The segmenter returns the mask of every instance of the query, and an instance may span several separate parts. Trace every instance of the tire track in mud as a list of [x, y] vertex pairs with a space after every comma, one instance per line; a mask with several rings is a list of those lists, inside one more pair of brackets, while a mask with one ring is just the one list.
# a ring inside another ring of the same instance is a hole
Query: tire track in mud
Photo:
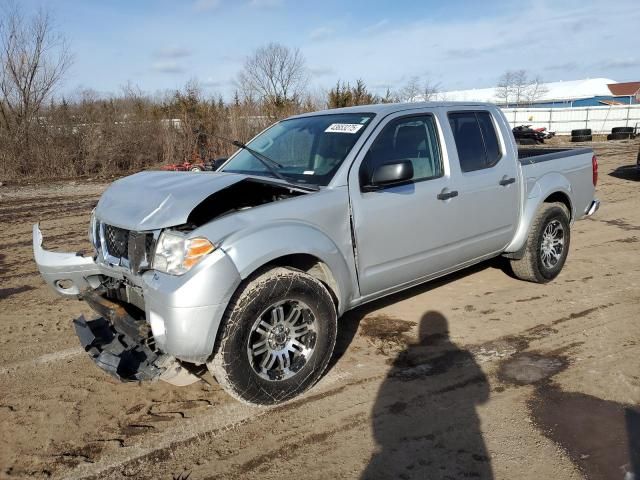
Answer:
[[[175, 425], [170, 429], [157, 434], [151, 429], [139, 433], [151, 436], [160, 435], [160, 439], [153, 442], [156, 446], [146, 450], [140, 447], [132, 447], [131, 454], [110, 463], [97, 459], [90, 465], [81, 465], [71, 473], [74, 478], [113, 478], [142, 472], [146, 465], [160, 461], [166, 461], [184, 451], [187, 457], [190, 450], [221, 436], [233, 429], [258, 422], [265, 416], [277, 416], [342, 394], [356, 386], [380, 381], [391, 374], [387, 372], [361, 378], [354, 378], [348, 373], [343, 373], [334, 370], [329, 372], [322, 382], [326, 389], [317, 393], [311, 392], [286, 404], [266, 409], [250, 407], [256, 414], [233, 419], [229, 423], [210, 430], [203, 428], [177, 438], [172, 438], [176, 429], [185, 432], [189, 430], [189, 425]], [[481, 363], [502, 361], [528, 349], [531, 343], [559, 333], [556, 326], [575, 320], [587, 317], [597, 312], [610, 308], [615, 304], [607, 303], [581, 310], [526, 329], [517, 334], [503, 336], [493, 340], [473, 345], [462, 345]], [[269, 451], [235, 466], [223, 474], [231, 478], [243, 478], [275, 458], [287, 459], [290, 451], [298, 450], [309, 442], [322, 443], [334, 435], [370, 422], [370, 418], [365, 413], [358, 413], [341, 426], [320, 432], [310, 433], [281, 447]], [[446, 358], [431, 358], [425, 361], [426, 369], [420, 366], [399, 366], [404, 375], [397, 375], [400, 381], [410, 381], [431, 373], [431, 365], [439, 366], [442, 362], [455, 363], [455, 358]], [[398, 320], [390, 323], [395, 327], [389, 332], [366, 323], [362, 326], [377, 339], [379, 335], [384, 342], [394, 341], [405, 343], [410, 339], [405, 334], [397, 335]], [[461, 382], [435, 386], [432, 392], [426, 392], [435, 395], [446, 394], [473, 385], [478, 379], [471, 378]], [[346, 378], [353, 378], [331, 389], [326, 387]], [[215, 424], [215, 418], [208, 418], [203, 424]], [[575, 348], [577, 344], [563, 346], [563, 351]], [[228, 416], [223, 413], [214, 417]], [[502, 386], [495, 391], [504, 391]]]
[[22, 224], [26, 222], [33, 223], [44, 218], [49, 218], [57, 220], [64, 218], [68, 218], [81, 215], [92, 210], [98, 201], [85, 201], [79, 203], [63, 204], [53, 208], [50, 204], [45, 206], [41, 209], [30, 209], [26, 211], [24, 208], [0, 212], [0, 223], [4, 223], [8, 225]]
[[5, 365], [0, 365], [0, 374], [6, 374], [19, 369], [42, 366], [44, 364], [57, 362], [81, 355], [85, 351], [79, 347], [75, 347], [73, 348], [67, 349], [45, 354], [34, 359], [15, 362]]
[[110, 452], [109, 458], [100, 458], [89, 464], [82, 464], [62, 477], [70, 479], [83, 478], [87, 479], [120, 478], [124, 476], [138, 476], [138, 472], [149, 462], [155, 463], [169, 459], [177, 449], [188, 448], [212, 440], [249, 423], [254, 423], [267, 416], [299, 407], [303, 405], [332, 397], [344, 391], [348, 386], [370, 382], [383, 377], [384, 375], [358, 380], [338, 387], [329, 388], [335, 383], [348, 376], [348, 374], [335, 371], [327, 375], [322, 381], [325, 390], [315, 394], [307, 395], [280, 406], [265, 408], [247, 405], [227, 397], [224, 404], [210, 406], [216, 409], [216, 415], [208, 415], [185, 419], [161, 432], [148, 434], [139, 445], [133, 445]]

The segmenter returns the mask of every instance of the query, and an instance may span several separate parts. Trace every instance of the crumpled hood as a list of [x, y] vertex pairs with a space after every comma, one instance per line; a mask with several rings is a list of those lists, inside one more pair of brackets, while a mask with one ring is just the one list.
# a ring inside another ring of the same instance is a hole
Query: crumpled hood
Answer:
[[186, 223], [190, 212], [200, 203], [211, 195], [248, 177], [240, 174], [207, 172], [173, 172], [149, 171], [139, 173], [116, 181], [104, 192], [96, 208], [96, 214], [100, 221], [125, 229], [142, 231], [159, 229]]

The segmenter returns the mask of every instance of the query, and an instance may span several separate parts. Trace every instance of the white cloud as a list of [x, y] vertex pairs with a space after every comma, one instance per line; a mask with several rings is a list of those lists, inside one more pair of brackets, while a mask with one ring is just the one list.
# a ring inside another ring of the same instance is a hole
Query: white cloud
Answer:
[[634, 68], [638, 69], [640, 66], [640, 60], [636, 58], [606, 58], [595, 64], [603, 68], [620, 69], [629, 69]]
[[388, 25], [390, 23], [388, 19], [383, 19], [375, 23], [364, 28], [363, 31], [365, 33], [371, 33], [381, 29]]
[[284, 0], [249, 0], [249, 6], [255, 8], [278, 8], [284, 6]]
[[193, 5], [193, 7], [196, 11], [200, 11], [200, 12], [213, 10], [218, 8], [221, 4], [221, 0], [196, 0]]
[[313, 67], [309, 68], [309, 72], [312, 76], [319, 77], [328, 76], [332, 76], [336, 75], [336, 71], [331, 67], [317, 66], [319, 67]]
[[331, 37], [334, 32], [333, 28], [324, 26], [326, 27], [319, 27], [311, 31], [309, 35], [310, 40], [315, 41], [320, 41]]
[[152, 64], [152, 70], [153, 70], [159, 73], [172, 74], [176, 74], [183, 73], [187, 70], [177, 62], [168, 60], [169, 61], [159, 61]]
[[200, 82], [202, 86], [206, 87], [207, 88], [212, 88], [217, 89], [228, 85], [231, 83], [227, 80], [218, 80], [211, 77], [208, 77], [208, 78]]
[[[317, 42], [308, 43], [302, 50], [310, 65], [325, 65], [329, 62], [341, 80], [353, 81], [361, 77], [381, 94], [385, 85], [395, 88], [401, 87], [402, 79], [416, 75], [424, 79], [440, 83], [442, 89], [479, 88], [492, 86], [506, 70], [527, 69], [531, 75], [541, 75], [545, 81], [576, 79], [601, 76], [623, 81], [630, 76], [636, 56], [628, 33], [636, 30], [640, 17], [635, 0], [618, 0], [615, 18], [603, 17], [600, 12], [608, 5], [602, 0], [582, 5], [579, 12], [570, 5], [551, 3], [541, 0], [533, 4], [507, 8], [499, 15], [468, 17], [452, 17], [445, 21], [441, 19], [419, 19], [409, 22], [379, 22], [359, 31], [354, 30]], [[585, 22], [598, 28], [571, 28], [577, 22]], [[595, 64], [593, 59], [603, 59]]]
[[181, 47], [167, 47], [156, 51], [154, 55], [158, 58], [167, 59], [185, 58], [191, 55], [192, 51], [189, 49]]

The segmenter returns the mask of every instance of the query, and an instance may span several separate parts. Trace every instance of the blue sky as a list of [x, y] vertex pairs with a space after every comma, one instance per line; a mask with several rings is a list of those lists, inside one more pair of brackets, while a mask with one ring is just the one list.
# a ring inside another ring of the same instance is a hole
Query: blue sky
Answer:
[[494, 1], [340, 0], [307, 1], [281, 0], [21, 0], [26, 13], [44, 5], [54, 14], [58, 28], [69, 39], [76, 61], [61, 91], [67, 95], [79, 87], [90, 88], [102, 93], [116, 92], [128, 81], [151, 93], [181, 87], [191, 78], [196, 78], [210, 94], [232, 95], [234, 78], [241, 67], [244, 57], [257, 47], [275, 41], [302, 50], [311, 73], [310, 88], [318, 90], [332, 86], [338, 79], [352, 81], [361, 78], [373, 89], [382, 93], [387, 87], [398, 88], [412, 76], [427, 78], [448, 90], [493, 86], [505, 70], [522, 68], [549, 81], [604, 77], [619, 81], [640, 80], [640, 54], [637, 48], [640, 28], [640, 2], [633, 0], [554, 1], [540, 0], [510, 2]]

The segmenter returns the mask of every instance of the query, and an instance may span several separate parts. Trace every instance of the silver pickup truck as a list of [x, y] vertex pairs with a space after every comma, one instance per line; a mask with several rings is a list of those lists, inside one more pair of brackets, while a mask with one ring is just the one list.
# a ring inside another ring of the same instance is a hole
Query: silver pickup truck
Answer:
[[600, 204], [594, 197], [598, 162], [590, 149], [518, 149], [504, 115], [495, 105], [474, 103], [417, 103], [361, 106], [299, 115], [276, 123], [245, 144], [215, 172], [143, 172], [116, 181], [104, 192], [90, 219], [89, 236], [95, 251], [89, 256], [43, 250], [39, 225], [33, 227], [35, 261], [45, 281], [60, 295], [84, 299], [100, 316], [73, 320], [81, 344], [99, 366], [124, 382], [161, 379], [180, 386], [197, 380], [205, 366], [232, 396], [253, 404], [275, 404], [292, 398], [312, 386], [322, 375], [333, 352], [339, 316], [359, 305], [500, 255], [508, 257], [517, 278], [540, 283], [555, 279], [566, 261], [572, 222], [594, 213]]

